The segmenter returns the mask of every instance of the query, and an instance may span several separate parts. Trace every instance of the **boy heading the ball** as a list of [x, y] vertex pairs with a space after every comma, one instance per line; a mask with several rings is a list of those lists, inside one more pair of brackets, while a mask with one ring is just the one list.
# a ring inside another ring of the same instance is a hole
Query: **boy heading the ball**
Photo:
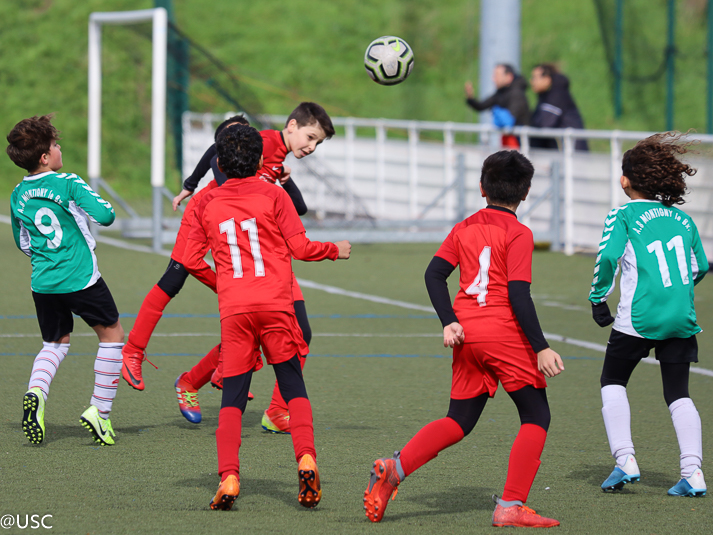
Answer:
[[[278, 183], [288, 194], [299, 216], [307, 214], [307, 207], [297, 186], [291, 177], [291, 169], [283, 163], [287, 155], [291, 151], [298, 160], [314, 152], [319, 144], [333, 136], [335, 132], [330, 117], [321, 105], [311, 102], [303, 102], [290, 113], [282, 130], [264, 130], [260, 132], [263, 142], [263, 163], [257, 174], [260, 179], [270, 183]], [[200, 410], [197, 401], [197, 391], [209, 381], [219, 388], [222, 375], [219, 360], [219, 351], [211, 351], [189, 371], [182, 375], [176, 386], [178, 396], [192, 396], [195, 401], [192, 413], [181, 411], [191, 421], [200, 421]], [[264, 412], [261, 424], [264, 429], [273, 433], [290, 433], [290, 419], [288, 407], [276, 383], [269, 406]], [[184, 189], [174, 200], [174, 209], [196, 189], [201, 178], [211, 168], [216, 180], [224, 180], [225, 176], [216, 166], [217, 151], [214, 144], [204, 154], [193, 173], [184, 183]], [[309, 346], [311, 339], [311, 331], [303, 295], [296, 279], [293, 274], [292, 288], [295, 312], [305, 343]], [[301, 367], [305, 366], [305, 357], [300, 357]]]
[[224, 130], [217, 138], [218, 165], [229, 179], [224, 185], [206, 194], [199, 205], [184, 254], [185, 267], [190, 271], [201, 268], [206, 245], [210, 248], [216, 265], [217, 286], [221, 324], [221, 351], [223, 362], [223, 394], [216, 436], [221, 483], [211, 505], [212, 509], [230, 509], [239, 492], [239, 455], [242, 415], [246, 407], [252, 372], [259, 356], [254, 349], [261, 346], [268, 364], [273, 365], [280, 390], [289, 407], [291, 418], [291, 434], [297, 462], [300, 486], [298, 502], [305, 507], [315, 507], [321, 498], [321, 488], [316, 463], [311, 406], [307, 396], [299, 360], [308, 351], [293, 310], [291, 257], [306, 261], [346, 259], [350, 254], [350, 242], [326, 243], [312, 242], [306, 238], [304, 228], [287, 193], [257, 177], [262, 151], [262, 136], [253, 128], [235, 124]]
[[[492, 520], [493, 526], [548, 527], [559, 525], [558, 521], [540, 516], [524, 505], [538, 469], [550, 420], [550, 413], [545, 390], [545, 375], [552, 378], [564, 369], [560, 356], [549, 348], [541, 330], [530, 294], [532, 253], [534, 248], [532, 232], [516, 220], [515, 210], [528, 194], [534, 170], [529, 160], [516, 151], [500, 151], [488, 157], [483, 164], [480, 188], [489, 205], [455, 226], [430, 263], [425, 275], [429, 296], [444, 328], [444, 346], [453, 348], [453, 373], [450, 404], [446, 417], [426, 425], [392, 458], [379, 459], [374, 462], [372, 476], [363, 497], [366, 516], [373, 522], [380, 522], [390, 498], [404, 478], [470, 433], [476, 424], [489, 397], [493, 397], [500, 382], [515, 404], [520, 416], [521, 426], [511, 450], [506, 481], [502, 498], [493, 495], [496, 506]], [[452, 306], [448, 291], [447, 277], [460, 265], [459, 291]]]
[[95, 382], [89, 408], [81, 415], [80, 422], [100, 445], [113, 445], [115, 436], [109, 416], [116, 393], [121, 369], [124, 334], [114, 300], [98, 269], [94, 251], [96, 243], [89, 231], [89, 219], [98, 224], [108, 226], [115, 220], [115, 213], [110, 203], [104, 200], [76, 174], [58, 172], [63, 165], [58, 132], [51, 123], [51, 115], [22, 119], [8, 135], [7, 153], [13, 163], [29, 172], [12, 192], [11, 202], [12, 228], [17, 247], [31, 259], [32, 269], [31, 287], [44, 347], [35, 358], [27, 391], [23, 399], [23, 431], [28, 440], [35, 444], [43, 443], [45, 437], [44, 408], [51, 384], [70, 347], [70, 334], [73, 329], [73, 314], [78, 315], [98, 334], [99, 346], [94, 366]]

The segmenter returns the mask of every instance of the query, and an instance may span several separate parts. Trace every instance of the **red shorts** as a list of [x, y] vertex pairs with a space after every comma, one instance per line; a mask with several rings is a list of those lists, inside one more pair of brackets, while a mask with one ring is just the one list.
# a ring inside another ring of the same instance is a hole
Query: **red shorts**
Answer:
[[221, 354], [223, 362], [223, 377], [230, 377], [243, 374], [255, 368], [257, 361], [260, 357], [259, 347], [261, 346], [268, 364], [272, 365], [287, 361], [296, 355], [306, 356], [309, 350], [303, 339], [302, 334], [294, 313], [274, 311], [266, 311], [232, 315], [221, 319]]
[[467, 343], [455, 346], [453, 355], [451, 399], [470, 399], [486, 392], [493, 398], [500, 381], [507, 392], [512, 392], [529, 385], [538, 388], [545, 388], [547, 384], [544, 375], [537, 369], [537, 356], [529, 345], [525, 346], [521, 341], [494, 341], [488, 342]]

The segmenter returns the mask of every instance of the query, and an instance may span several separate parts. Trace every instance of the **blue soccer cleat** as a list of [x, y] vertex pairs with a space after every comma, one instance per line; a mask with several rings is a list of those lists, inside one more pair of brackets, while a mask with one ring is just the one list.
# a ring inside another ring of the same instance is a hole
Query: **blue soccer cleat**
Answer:
[[640, 481], [640, 472], [636, 461], [633, 455], [629, 455], [623, 467], [617, 465], [607, 479], [602, 483], [601, 487], [604, 492], [612, 492], [622, 490], [626, 483], [634, 483]]
[[693, 474], [688, 478], [683, 478], [674, 486], [668, 490], [668, 495], [674, 496], [693, 497], [701, 497], [706, 495], [706, 491], [707, 489], [701, 469], [700, 468], [695, 470]]
[[190, 423], [200, 423], [202, 419], [202, 415], [198, 399], [198, 391], [184, 379], [187, 371], [178, 377], [175, 383], [175, 388], [177, 395], [178, 402], [181, 413]]

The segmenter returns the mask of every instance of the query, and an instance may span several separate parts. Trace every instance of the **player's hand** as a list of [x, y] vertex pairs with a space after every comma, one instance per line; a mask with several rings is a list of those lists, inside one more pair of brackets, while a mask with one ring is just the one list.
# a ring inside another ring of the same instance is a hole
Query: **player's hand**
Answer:
[[564, 369], [563, 363], [560, 355], [550, 348], [547, 348], [537, 353], [538, 361], [538, 370], [544, 374], [545, 376], [550, 378], [560, 374]]
[[454, 347], [455, 345], [459, 345], [463, 343], [465, 338], [464, 331], [463, 327], [457, 322], [454, 322], [444, 327], [443, 334], [444, 338], [443, 341], [444, 347]]
[[178, 207], [182, 201], [193, 194], [193, 192], [183, 189], [177, 196], [173, 198], [172, 202], [173, 212], [177, 211]]
[[278, 177], [280, 184], [285, 184], [291, 177], [291, 170], [287, 165], [283, 165], [283, 168], [281, 173], [279, 177]]
[[351, 245], [349, 241], [345, 240], [341, 241], [335, 242], [339, 250], [338, 259], [349, 259], [351, 251]]
[[615, 321], [611, 314], [608, 306], [606, 302], [602, 302], [597, 304], [592, 303], [592, 313], [594, 321], [601, 327], [605, 327], [609, 325]]
[[471, 81], [467, 81], [464, 86], [465, 92], [467, 98], [473, 98], [474, 96], [474, 91], [473, 86]]

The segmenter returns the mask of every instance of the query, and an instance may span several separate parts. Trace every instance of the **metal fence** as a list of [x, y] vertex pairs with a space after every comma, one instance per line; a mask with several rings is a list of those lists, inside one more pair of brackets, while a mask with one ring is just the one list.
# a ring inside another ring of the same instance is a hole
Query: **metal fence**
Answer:
[[[485, 205], [479, 190], [480, 169], [485, 158], [500, 147], [500, 137], [504, 132], [489, 125], [376, 119], [333, 118], [339, 134], [322, 144], [314, 154], [300, 160], [288, 157], [287, 161], [313, 215], [304, 221], [309, 234], [317, 239], [329, 238], [338, 229], [338, 235], [359, 241], [439, 241], [454, 223]], [[626, 201], [619, 184], [622, 153], [626, 147], [652, 134], [648, 132], [543, 129], [516, 127], [506, 132], [519, 136], [522, 152], [532, 160], [536, 170], [529, 199], [518, 210], [519, 217], [533, 230], [536, 240], [550, 242], [553, 248], [572, 255], [576, 250], [594, 250], [600, 241], [603, 222], [608, 211]], [[713, 257], [713, 165], [710, 152], [713, 136], [691, 134], [691, 138], [700, 141], [698, 153], [687, 158], [699, 172], [688, 181], [691, 191], [683, 208], [696, 221], [709, 256]], [[226, 116], [188, 113], [184, 117], [184, 175], [189, 174], [205, 150], [213, 141], [214, 127]], [[531, 149], [532, 138], [557, 138], [560, 150]], [[576, 139], [597, 140], [593, 152], [574, 151]], [[266, 119], [280, 129], [287, 117], [271, 116]]]

